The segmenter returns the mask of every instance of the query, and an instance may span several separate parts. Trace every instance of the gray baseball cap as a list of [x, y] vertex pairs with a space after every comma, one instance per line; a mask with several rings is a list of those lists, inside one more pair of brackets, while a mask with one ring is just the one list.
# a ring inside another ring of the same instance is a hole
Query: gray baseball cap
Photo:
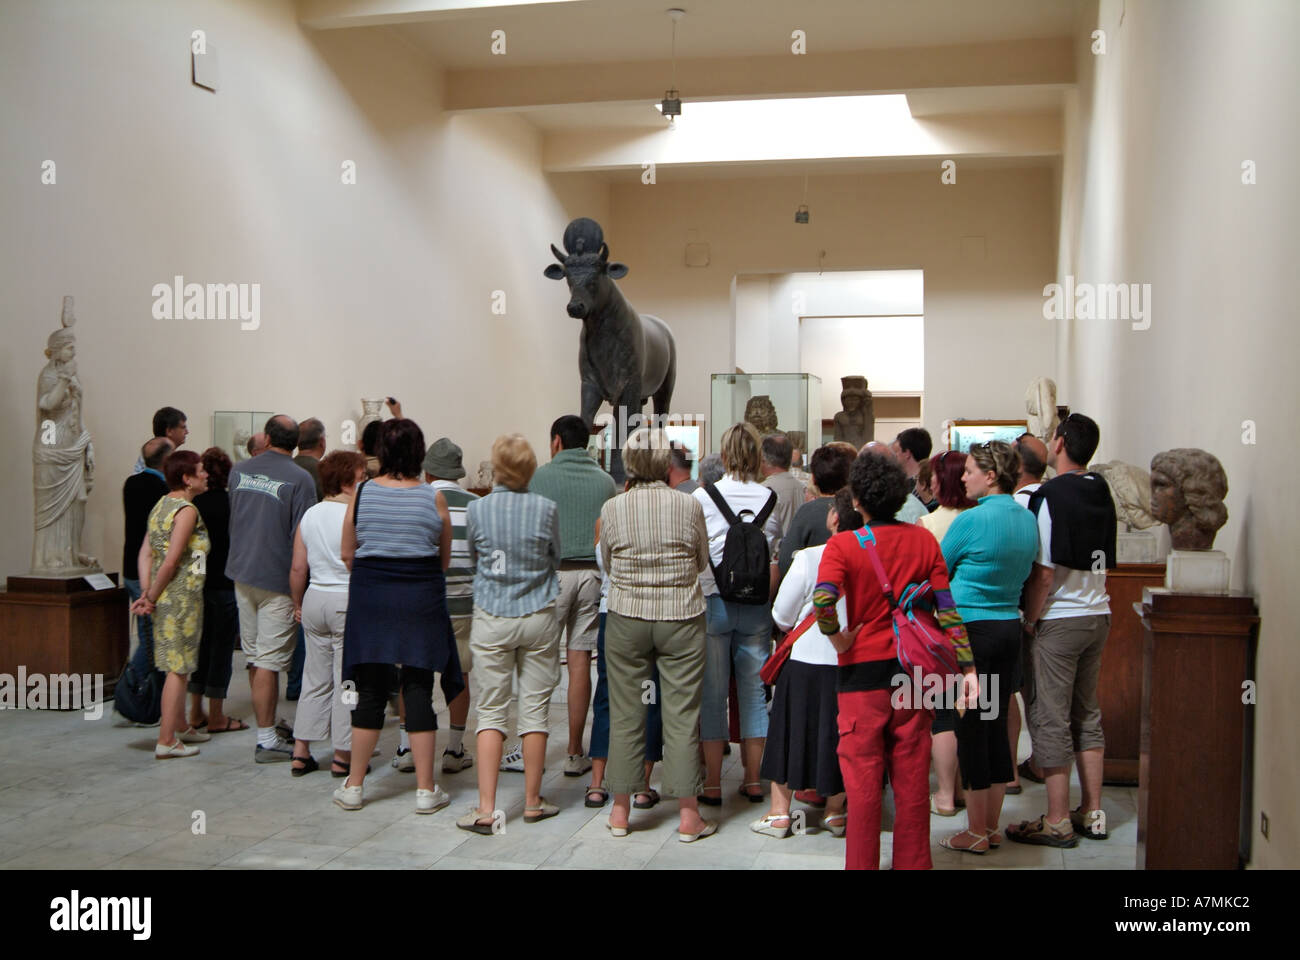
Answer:
[[423, 463], [424, 472], [435, 477], [450, 480], [459, 479], [467, 475], [462, 463], [463, 454], [460, 447], [447, 438], [440, 438], [429, 447]]

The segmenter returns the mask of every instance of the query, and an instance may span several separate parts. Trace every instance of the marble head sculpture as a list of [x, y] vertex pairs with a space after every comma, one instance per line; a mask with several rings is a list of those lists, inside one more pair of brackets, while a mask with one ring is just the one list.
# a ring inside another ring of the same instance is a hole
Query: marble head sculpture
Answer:
[[1223, 501], [1228, 491], [1226, 474], [1217, 458], [1206, 451], [1194, 448], [1177, 448], [1156, 454], [1151, 461], [1151, 505], [1155, 519], [1169, 526], [1173, 548], [1177, 550], [1204, 551], [1212, 549], [1216, 533], [1226, 522], [1228, 513]]
[[1031, 381], [1027, 389], [1025, 400], [1028, 417], [1028, 432], [1037, 437], [1050, 447], [1059, 419], [1056, 400], [1057, 388], [1054, 381], [1046, 377], [1039, 377]]
[[101, 569], [95, 559], [81, 551], [86, 499], [93, 486], [95, 460], [90, 436], [84, 427], [82, 389], [76, 369], [73, 297], [64, 297], [60, 327], [48, 337], [45, 355], [49, 360], [38, 377], [36, 431], [33, 448], [35, 523], [32, 568], [34, 574], [58, 576]]
[[[557, 261], [543, 270], [548, 279], [567, 280], [570, 296], [566, 312], [584, 324], [579, 340], [580, 415], [590, 429], [602, 402], [609, 402], [617, 420], [639, 414], [647, 400], [652, 399], [655, 414], [668, 414], [675, 383], [676, 367], [676, 343], [667, 325], [657, 317], [636, 312], [613, 281], [628, 274], [627, 265], [609, 260], [609, 250], [598, 222], [584, 217], [570, 221], [563, 234], [564, 253], [551, 244], [551, 251]], [[622, 478], [620, 443], [615, 443], [610, 470], [617, 481]]]

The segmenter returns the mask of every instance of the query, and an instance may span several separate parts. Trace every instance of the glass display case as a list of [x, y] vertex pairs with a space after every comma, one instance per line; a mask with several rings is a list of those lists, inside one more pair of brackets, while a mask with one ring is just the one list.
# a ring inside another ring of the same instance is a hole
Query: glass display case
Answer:
[[247, 446], [248, 441], [253, 434], [262, 431], [268, 419], [274, 416], [274, 412], [240, 411], [215, 411], [212, 418], [212, 430], [213, 444], [222, 449], [229, 455], [233, 463], [237, 463], [249, 457]]
[[743, 420], [752, 422], [761, 435], [777, 431], [787, 434], [798, 449], [807, 454], [810, 437], [816, 447], [822, 431], [822, 385], [819, 377], [809, 374], [714, 374], [711, 378], [711, 412], [710, 451], [719, 453], [722, 435], [728, 427]]

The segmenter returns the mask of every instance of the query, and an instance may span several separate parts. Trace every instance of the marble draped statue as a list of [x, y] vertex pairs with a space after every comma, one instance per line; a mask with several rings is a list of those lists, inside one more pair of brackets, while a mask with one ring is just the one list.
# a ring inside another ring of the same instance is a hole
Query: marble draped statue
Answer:
[[356, 446], [360, 451], [360, 441], [366, 427], [369, 423], [382, 420], [382, 409], [385, 398], [373, 399], [362, 398], [362, 416], [356, 425]]
[[81, 540], [84, 526], [86, 499], [94, 483], [94, 450], [82, 416], [83, 395], [76, 371], [73, 298], [67, 295], [63, 300], [61, 327], [49, 336], [45, 353], [49, 360], [38, 377], [36, 431], [33, 447], [35, 518], [32, 574], [47, 576], [70, 576], [102, 570], [96, 559], [82, 552]]
[[841, 378], [842, 385], [841, 400], [842, 410], [834, 415], [834, 440], [848, 442], [858, 449], [874, 438], [874, 427], [875, 423], [873, 399], [866, 378], [862, 376], [847, 376]]
[[1159, 521], [1152, 514], [1151, 478], [1148, 472], [1137, 466], [1119, 461], [1090, 464], [1088, 470], [1101, 474], [1106, 480], [1113, 498], [1118, 522], [1129, 530], [1145, 530], [1156, 525]]
[[1229, 513], [1223, 501], [1228, 491], [1226, 474], [1217, 458], [1206, 451], [1194, 448], [1177, 448], [1156, 454], [1151, 461], [1151, 511], [1155, 519], [1168, 525], [1173, 549], [1177, 551], [1211, 551], [1217, 532], [1226, 522]]
[[1051, 378], [1039, 377], [1031, 381], [1026, 392], [1025, 401], [1028, 418], [1028, 427], [1027, 431], [1050, 446], [1059, 422], [1057, 410], [1057, 386]]

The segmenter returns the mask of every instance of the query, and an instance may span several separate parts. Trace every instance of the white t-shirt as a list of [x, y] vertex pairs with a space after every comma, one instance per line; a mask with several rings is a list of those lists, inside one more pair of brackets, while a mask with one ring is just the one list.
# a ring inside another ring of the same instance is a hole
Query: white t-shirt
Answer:
[[[788, 632], [805, 619], [813, 610], [813, 597], [820, 562], [825, 544], [802, 549], [794, 553], [790, 566], [782, 582], [772, 609], [773, 622], [784, 632]], [[791, 652], [791, 659], [810, 664], [838, 666], [838, 655], [826, 635], [814, 624], [796, 640]], [[837, 604], [837, 614], [842, 625], [848, 624], [846, 600], [842, 595]]]
[[1042, 486], [1042, 481], [1029, 484], [1014, 493], [1013, 496], [1017, 503], [1028, 509], [1030, 505], [1030, 501], [1032, 493]]
[[341, 536], [348, 505], [340, 502], [321, 501], [308, 509], [302, 516], [299, 527], [307, 553], [310, 573], [309, 589], [344, 593], [348, 592], [349, 572], [341, 557]]
[[[756, 516], [775, 492], [763, 484], [750, 481], [739, 481], [728, 475], [714, 484], [734, 515], [739, 517], [742, 510], [749, 510]], [[726, 536], [729, 525], [702, 485], [691, 494], [699, 501], [703, 509], [708, 537], [711, 563], [716, 566], [722, 560]], [[780, 518], [775, 505], [764, 526], [771, 561], [776, 562], [777, 548], [782, 532]], [[717, 595], [718, 591], [711, 569], [707, 569], [700, 574], [701, 587], [706, 596]], [[742, 522], [750, 522], [754, 517], [741, 517]]]
[[1051, 561], [1052, 521], [1048, 505], [1045, 501], [1040, 507], [1037, 518], [1039, 530], [1040, 548], [1036, 563], [1054, 570], [1053, 584], [1043, 607], [1041, 619], [1055, 619], [1110, 614], [1110, 606], [1105, 584], [1106, 578], [1104, 570], [1100, 573], [1055, 566]]

